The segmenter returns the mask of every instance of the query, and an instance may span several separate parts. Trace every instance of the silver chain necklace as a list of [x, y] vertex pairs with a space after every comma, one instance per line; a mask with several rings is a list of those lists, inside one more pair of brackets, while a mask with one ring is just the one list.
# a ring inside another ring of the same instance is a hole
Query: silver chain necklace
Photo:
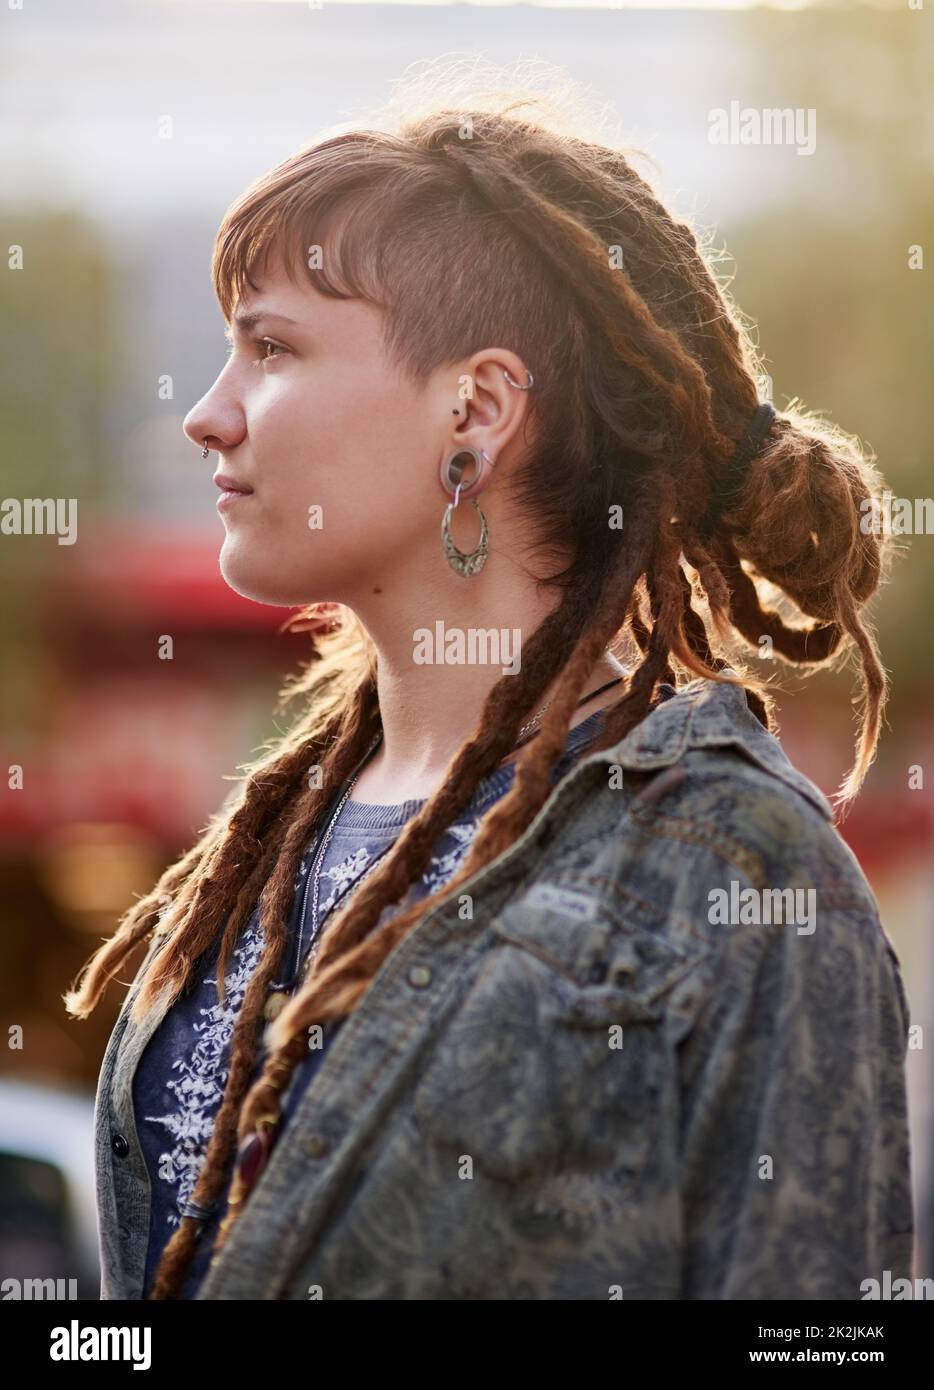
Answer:
[[[374, 739], [347, 782], [316, 850], [313, 864], [306, 878], [304, 900], [299, 925], [299, 938], [296, 959], [296, 977], [301, 970], [308, 883], [312, 881], [313, 889], [310, 947], [306, 969], [310, 968], [317, 950], [316, 939], [318, 928], [320, 875], [326, 853], [335, 825], [348, 798], [363, 768], [369, 761], [381, 741], [381, 731]], [[387, 853], [391, 845], [386, 847], [367, 867], [359, 877], [352, 881], [332, 906], [331, 910], [362, 882]]]
[[[555, 697], [554, 694], [541, 708], [534, 717], [520, 728], [517, 738], [517, 742], [523, 740], [527, 734], [536, 727], [545, 711], [549, 708]], [[596, 690], [585, 696], [577, 703], [577, 709], [611, 686], [619, 683], [624, 678], [620, 676], [604, 684]]]
[[[310, 945], [304, 971], [309, 970], [317, 951], [316, 935], [318, 930], [319, 884], [321, 867], [334, 827], [344, 805], [364, 766], [369, 760], [381, 740], [381, 731], [374, 739], [347, 782], [316, 849], [313, 864], [306, 876], [301, 910], [299, 918], [299, 932], [293, 981], [297, 981], [302, 969], [302, 954], [309, 882], [313, 882], [313, 906]], [[263, 1016], [268, 1020], [275, 1018], [290, 998], [290, 989], [276, 990], [267, 997]], [[376, 857], [363, 873], [349, 885], [338, 901], [358, 886], [388, 851], [391, 845]]]

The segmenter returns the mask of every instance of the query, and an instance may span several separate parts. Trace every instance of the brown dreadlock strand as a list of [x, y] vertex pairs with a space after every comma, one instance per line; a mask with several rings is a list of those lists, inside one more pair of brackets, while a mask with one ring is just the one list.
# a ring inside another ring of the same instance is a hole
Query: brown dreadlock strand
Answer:
[[[693, 591], [691, 583], [684, 571], [679, 566], [679, 573], [683, 596], [683, 612], [682, 619], [685, 635], [701, 661], [719, 671], [728, 664], [725, 658], [714, 656], [711, 650], [706, 626], [700, 614], [693, 607]], [[771, 729], [771, 699], [761, 690], [756, 688], [746, 675], [744, 682], [748, 706], [767, 730]]]
[[[309, 834], [319, 819], [322, 798], [331, 795], [322, 788], [306, 789], [296, 805], [294, 818], [288, 825], [272, 873], [261, 895], [260, 908], [264, 941], [263, 954], [249, 982], [232, 1037], [230, 1072], [199, 1177], [191, 1199], [198, 1206], [211, 1207], [222, 1191], [236, 1131], [237, 1116], [255, 1064], [256, 1050], [264, 1021], [263, 1010], [269, 985], [279, 971], [287, 942], [287, 925], [293, 882]], [[372, 739], [376, 725], [374, 693], [369, 680], [359, 692], [357, 723], [338, 744], [323, 768], [323, 783], [332, 790], [346, 778]], [[164, 1249], [150, 1295], [155, 1300], [170, 1298], [179, 1290], [202, 1228], [194, 1217], [184, 1216]], [[224, 940], [243, 922], [230, 920]], [[244, 910], [234, 916], [244, 918], [250, 901], [243, 896]]]

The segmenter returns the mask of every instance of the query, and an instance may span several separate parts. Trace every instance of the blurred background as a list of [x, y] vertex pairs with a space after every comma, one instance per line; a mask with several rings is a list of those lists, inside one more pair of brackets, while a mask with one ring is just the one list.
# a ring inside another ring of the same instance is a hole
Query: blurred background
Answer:
[[[0, 220], [9, 267], [0, 278], [5, 354], [0, 390], [4, 498], [77, 498], [78, 543], [59, 545], [54, 535], [0, 535], [0, 657], [3, 671], [0, 751], [5, 772], [0, 797], [0, 994], [5, 1038], [0, 1079], [0, 1263], [22, 1275], [80, 1277], [82, 1297], [97, 1297], [90, 1126], [96, 1076], [123, 990], [82, 1023], [67, 1019], [60, 996], [123, 911], [187, 847], [232, 787], [237, 769], [275, 729], [274, 696], [308, 651], [307, 638], [279, 631], [289, 612], [252, 603], [227, 590], [216, 565], [223, 532], [211, 477], [214, 467], [182, 436], [181, 420], [225, 363], [224, 325], [208, 281], [213, 235], [227, 205], [253, 179], [327, 127], [378, 108], [411, 63], [447, 54], [558, 64], [655, 164], [663, 197], [715, 236], [737, 305], [756, 322], [777, 408], [798, 396], [872, 448], [895, 496], [922, 499], [932, 491], [930, 418], [934, 315], [922, 255], [934, 256], [933, 7], [578, 6], [306, 3], [27, 0], [0, 12]], [[934, 538], [906, 534], [889, 583], [870, 610], [894, 689], [878, 758], [843, 832], [867, 875], [903, 967], [915, 1024], [934, 1024], [932, 807]], [[851, 763], [855, 675], [781, 676], [781, 738], [791, 759], [830, 795]], [[803, 157], [792, 147], [710, 143], [708, 112], [731, 105], [814, 109], [817, 149]], [[921, 1275], [932, 1271], [932, 1067], [920, 1033], [907, 1054]], [[174, 638], [174, 659], [158, 658], [163, 635]]]

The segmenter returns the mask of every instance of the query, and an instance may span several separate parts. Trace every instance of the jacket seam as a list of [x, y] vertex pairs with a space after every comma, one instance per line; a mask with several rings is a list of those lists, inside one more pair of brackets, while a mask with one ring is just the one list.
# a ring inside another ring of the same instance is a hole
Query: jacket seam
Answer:
[[[753, 885], [761, 875], [762, 867], [760, 856], [747, 850], [716, 830], [705, 834], [696, 834], [696, 824], [686, 819], [669, 816], [642, 817], [634, 814], [633, 819], [645, 833], [660, 839], [670, 838], [711, 850], [748, 877]], [[870, 906], [865, 897], [840, 896], [832, 889], [819, 889], [824, 906], [866, 912]], [[758, 860], [758, 872], [753, 872], [747, 864], [751, 864]]]
[[645, 814], [633, 805], [630, 811], [630, 817], [633, 823], [645, 833], [659, 839], [672, 839], [711, 850], [753, 879], [757, 863], [761, 870], [760, 855], [750, 851], [716, 829], [709, 830], [690, 820], [655, 813]]

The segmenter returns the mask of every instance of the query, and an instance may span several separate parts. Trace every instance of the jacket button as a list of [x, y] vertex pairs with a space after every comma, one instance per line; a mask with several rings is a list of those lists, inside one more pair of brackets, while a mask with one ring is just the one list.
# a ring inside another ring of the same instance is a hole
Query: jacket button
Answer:
[[413, 965], [408, 972], [408, 981], [415, 988], [423, 988], [428, 985], [432, 977], [432, 972], [430, 968], [424, 965]]
[[129, 1144], [125, 1137], [118, 1133], [112, 1136], [111, 1146], [114, 1154], [119, 1157], [123, 1158], [129, 1153]]
[[323, 1155], [327, 1150], [328, 1146], [326, 1141], [319, 1137], [312, 1135], [304, 1140], [302, 1146], [306, 1154], [313, 1158], [317, 1158]]

